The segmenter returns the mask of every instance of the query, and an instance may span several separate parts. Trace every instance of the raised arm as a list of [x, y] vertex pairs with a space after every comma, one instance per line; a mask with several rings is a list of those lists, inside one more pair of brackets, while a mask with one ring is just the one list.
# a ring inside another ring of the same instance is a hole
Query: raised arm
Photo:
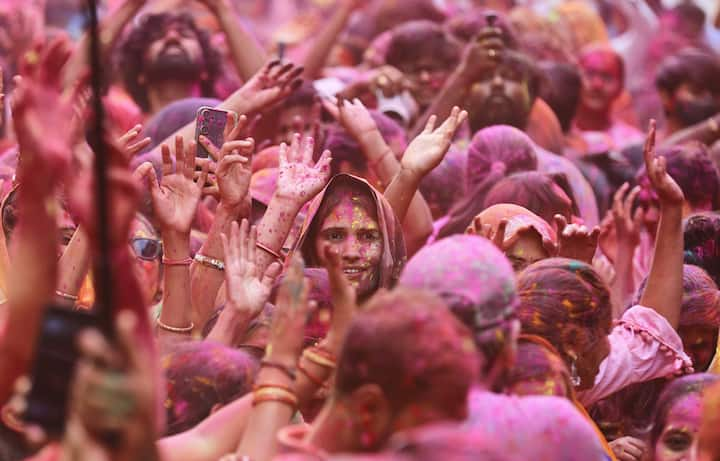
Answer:
[[159, 223], [163, 244], [164, 283], [162, 311], [156, 324], [158, 337], [177, 337], [191, 334], [196, 326], [199, 330], [202, 326], [197, 318], [193, 316], [191, 305], [189, 267], [192, 261], [190, 257], [190, 230], [207, 176], [206, 167], [197, 180], [194, 180], [196, 147], [193, 141], [186, 147], [181, 137], [177, 137], [175, 149], [175, 166], [174, 170], [169, 146], [162, 145], [162, 179], [159, 184], [153, 166], [147, 162], [140, 167], [148, 180], [154, 213]]
[[254, 149], [254, 141], [251, 137], [243, 140], [235, 140], [248, 120], [243, 116], [237, 126], [229, 130], [224, 137], [226, 141], [220, 149], [203, 136], [200, 141], [218, 163], [215, 174], [217, 185], [219, 201], [207, 238], [190, 268], [192, 305], [198, 321], [197, 325], [200, 329], [212, 314], [218, 292], [225, 279], [222, 262], [225, 256], [220, 235], [230, 233], [231, 224], [241, 218], [249, 217], [250, 203], [249, 190], [251, 175], [251, 159]]
[[[352, 102], [348, 101], [339, 101], [337, 105], [326, 102], [325, 107], [345, 128], [359, 144], [369, 166], [375, 173], [383, 184], [389, 184], [401, 168], [400, 163], [382, 136], [370, 114], [361, 102], [357, 99]], [[416, 191], [409, 205], [406, 217], [402, 222], [404, 234], [408, 255], [412, 255], [424, 245], [432, 232], [433, 221], [429, 207], [419, 191]]]
[[256, 262], [256, 255], [259, 251], [256, 246], [257, 230], [255, 226], [250, 226], [247, 219], [243, 219], [241, 226], [233, 222], [229, 235], [222, 234], [222, 243], [224, 251], [225, 270], [226, 304], [219, 316], [216, 325], [206, 338], [232, 347], [236, 345], [236, 340], [244, 334], [248, 325], [261, 313], [270, 295], [274, 281], [283, 268], [279, 262], [274, 262], [262, 273], [258, 272]]
[[456, 131], [467, 117], [467, 112], [454, 107], [450, 115], [443, 124], [435, 128], [437, 117], [432, 116], [428, 122], [423, 132], [414, 139], [406, 149], [401, 162], [401, 168], [385, 192], [385, 197], [391, 205], [398, 219], [404, 221], [411, 199], [417, 191], [422, 178], [435, 168], [443, 159], [451, 144]]
[[71, 139], [67, 121], [72, 117], [72, 102], [60, 96], [60, 84], [55, 77], [60, 71], [65, 53], [59, 40], [42, 50], [37, 63], [26, 62], [22, 70], [23, 78], [16, 90], [13, 108], [16, 134], [22, 154], [16, 176], [22, 186], [18, 193], [18, 222], [9, 246], [11, 268], [8, 272], [8, 308], [5, 327], [0, 343], [0, 402], [6, 402], [17, 377], [25, 373], [34, 353], [35, 340], [46, 304], [54, 298], [57, 273], [57, 230], [55, 214], [58, 206], [54, 193], [70, 164]]
[[659, 197], [661, 208], [661, 214], [656, 237], [656, 242], [651, 266], [646, 286], [639, 304], [655, 310], [664, 317], [674, 328], [678, 327], [683, 290], [683, 251], [682, 210], [684, 199], [683, 191], [666, 171], [666, 158], [655, 156], [655, 121], [651, 119], [648, 137], [644, 149], [644, 158], [648, 176]]
[[282, 246], [288, 236], [297, 215], [305, 203], [309, 201], [320, 192], [330, 179], [330, 171], [331, 153], [326, 150], [315, 165], [312, 164], [314, 141], [310, 136], [303, 141], [299, 134], [295, 134], [292, 143], [289, 147], [283, 143], [280, 147], [279, 156], [279, 172], [277, 188], [269, 203], [268, 208], [258, 227], [258, 248], [262, 250], [257, 255], [258, 272], [263, 273], [271, 263], [282, 259], [281, 252]]
[[333, 48], [336, 44], [339, 36], [346, 26], [353, 12], [364, 4], [365, 0], [341, 0], [335, 11], [320, 32], [313, 44], [304, 60], [304, 66], [305, 70], [303, 76], [308, 79], [315, 79], [319, 77]]
[[[146, 2], [146, 0], [126, 0], [111, 14], [106, 15], [100, 25], [101, 46], [100, 55], [107, 57], [113, 55], [112, 51], [125, 26], [131, 21]], [[86, 32], [77, 43], [74, 52], [69, 61], [63, 73], [63, 82], [65, 88], [72, 88], [86, 71], [89, 65], [88, 55], [89, 43], [89, 36]]]
[[267, 54], [256, 40], [250, 34], [239, 20], [229, 0], [199, 0], [205, 4], [216, 17], [225, 36], [228, 47], [231, 53], [234, 65], [240, 77], [245, 81], [249, 80], [255, 73], [262, 69], [267, 60]]

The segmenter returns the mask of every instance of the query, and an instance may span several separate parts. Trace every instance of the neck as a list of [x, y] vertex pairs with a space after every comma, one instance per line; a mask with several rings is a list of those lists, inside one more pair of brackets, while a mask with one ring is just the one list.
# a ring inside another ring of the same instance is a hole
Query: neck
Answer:
[[603, 131], [607, 130], [611, 127], [612, 123], [609, 110], [601, 111], [595, 111], [581, 105], [578, 108], [574, 121], [576, 126], [581, 130], [586, 131]]
[[317, 418], [313, 423], [309, 433], [304, 440], [315, 448], [328, 453], [336, 453], [340, 452], [353, 451], [354, 449], [343, 434], [354, 430], [351, 418], [342, 416], [342, 413], [334, 403], [326, 406]]
[[197, 83], [189, 81], [167, 80], [168, 81], [155, 82], [148, 87], [148, 98], [150, 106], [149, 116], [153, 116], [167, 105], [175, 101], [193, 96], [196, 92], [197, 87]]

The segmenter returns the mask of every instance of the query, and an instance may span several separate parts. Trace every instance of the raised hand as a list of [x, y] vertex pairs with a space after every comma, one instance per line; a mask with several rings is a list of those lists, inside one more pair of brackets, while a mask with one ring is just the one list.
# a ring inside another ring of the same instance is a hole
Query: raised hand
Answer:
[[150, 137], [145, 137], [139, 140], [139, 135], [142, 130], [142, 125], [138, 124], [117, 139], [118, 145], [123, 148], [129, 158], [133, 157], [150, 145], [152, 141]]
[[300, 134], [295, 134], [292, 143], [289, 147], [284, 143], [280, 146], [279, 155], [279, 173], [276, 192], [276, 196], [289, 200], [298, 205], [302, 205], [313, 198], [326, 185], [330, 178], [330, 169], [331, 155], [329, 151], [324, 151], [317, 163], [313, 166], [312, 161], [314, 149], [314, 141], [312, 137], [308, 137], [302, 142]]
[[451, 144], [457, 130], [467, 118], [467, 112], [454, 106], [450, 115], [443, 124], [435, 128], [437, 118], [434, 114], [428, 121], [424, 130], [408, 146], [402, 158], [401, 165], [404, 170], [411, 171], [422, 178], [441, 163]]
[[556, 256], [582, 261], [590, 264], [594, 256], [597, 246], [600, 230], [597, 226], [590, 230], [585, 226], [574, 224], [569, 224], [564, 216], [558, 214], [554, 216], [558, 231], [558, 255]]
[[360, 140], [366, 135], [378, 131], [377, 125], [368, 110], [359, 99], [356, 98], [350, 101], [338, 98], [336, 105], [326, 100], [323, 101], [323, 106], [355, 139]]
[[243, 87], [241, 91], [247, 93], [247, 97], [252, 100], [253, 107], [265, 108], [269, 107], [287, 97], [300, 87], [302, 83], [301, 75], [304, 69], [291, 63], [282, 64], [277, 59], [268, 64], [251, 78]]
[[244, 315], [243, 317], [249, 320], [260, 314], [270, 294], [274, 282], [282, 269], [280, 263], [274, 262], [261, 274], [256, 264], [256, 252], [257, 230], [255, 226], [250, 227], [249, 222], [244, 218], [240, 226], [233, 221], [229, 238], [225, 234], [221, 235], [225, 258], [226, 296], [229, 308], [235, 309]]
[[18, 172], [19, 179], [29, 191], [37, 189], [49, 191], [62, 179], [70, 163], [73, 140], [71, 125], [73, 117], [73, 95], [62, 95], [59, 79], [62, 69], [70, 54], [69, 43], [63, 39], [56, 39], [47, 46], [38, 48], [32, 52], [32, 58], [26, 58], [21, 67], [21, 78], [16, 80], [17, 85], [14, 95], [12, 108], [15, 130], [22, 155], [19, 161]]
[[648, 177], [659, 198], [661, 205], [674, 206], [681, 206], [684, 201], [684, 195], [682, 190], [672, 177], [667, 172], [667, 166], [665, 157], [655, 157], [656, 120], [651, 119], [648, 134], [644, 148], [643, 154]]
[[494, 27], [487, 27], [482, 30], [476, 38], [469, 43], [466, 47], [463, 57], [459, 66], [458, 71], [463, 77], [471, 82], [481, 79], [486, 75], [495, 70], [502, 58], [502, 54], [505, 46], [502, 37], [502, 30]]
[[[474, 219], [472, 224], [466, 229], [466, 234], [480, 236], [492, 241], [495, 246], [504, 252], [511, 244], [506, 245], [505, 240], [506, 229], [509, 222], [508, 219], [502, 219], [498, 225], [497, 230], [493, 233], [492, 225], [482, 223], [482, 220], [479, 216]], [[516, 232], [516, 236], [520, 234], [520, 232]]]
[[220, 149], [214, 146], [210, 140], [204, 136], [200, 137], [199, 141], [208, 151], [213, 158], [218, 162], [215, 171], [215, 178], [217, 185], [217, 195], [224, 204], [232, 207], [240, 205], [246, 196], [249, 189], [252, 170], [250, 161], [255, 148], [254, 139], [234, 140], [246, 124], [247, 118], [242, 116], [239, 122], [231, 130], [226, 132], [225, 137], [226, 141]]
[[147, 170], [154, 211], [163, 231], [173, 231], [184, 234], [189, 232], [207, 176], [207, 169], [204, 169], [198, 180], [194, 181], [195, 159], [196, 147], [193, 141], [185, 148], [182, 136], [177, 136], [175, 140], [176, 165], [174, 172], [169, 145], [163, 144], [161, 148], [162, 156], [162, 169], [163, 175], [161, 184], [159, 184], [153, 168]]
[[300, 255], [294, 255], [289, 268], [278, 292], [276, 307], [274, 312], [267, 355], [268, 359], [294, 367], [302, 349], [306, 322], [309, 310], [308, 296], [309, 288], [308, 283], [304, 277], [304, 264]]

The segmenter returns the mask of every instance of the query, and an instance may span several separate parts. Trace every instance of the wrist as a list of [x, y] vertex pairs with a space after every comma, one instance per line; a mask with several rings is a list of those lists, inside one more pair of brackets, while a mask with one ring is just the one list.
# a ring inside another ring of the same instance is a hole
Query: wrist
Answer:
[[164, 258], [175, 260], [183, 259], [189, 257], [190, 237], [190, 232], [185, 233], [174, 231], [162, 231], [163, 245], [163, 254]]
[[284, 195], [276, 191], [271, 198], [270, 203], [275, 205], [278, 209], [284, 212], [289, 213], [295, 212], [295, 215], [301, 209], [304, 203], [301, 199], [291, 196]]

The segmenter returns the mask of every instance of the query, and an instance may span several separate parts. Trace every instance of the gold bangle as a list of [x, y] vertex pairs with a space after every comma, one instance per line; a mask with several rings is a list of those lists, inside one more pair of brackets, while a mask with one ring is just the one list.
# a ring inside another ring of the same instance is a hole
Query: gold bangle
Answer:
[[320, 355], [314, 352], [309, 349], [305, 349], [302, 355], [311, 362], [317, 365], [333, 370], [337, 368], [336, 362]]
[[56, 290], [55, 293], [57, 296], [70, 301], [77, 302], [79, 298], [78, 296]]
[[192, 332], [195, 327], [193, 322], [191, 320], [190, 326], [184, 327], [175, 327], [164, 324], [159, 318], [156, 320], [156, 324], [159, 328], [170, 332], [177, 333], [187, 334]]
[[267, 401], [281, 401], [296, 408], [298, 404], [298, 399], [294, 393], [278, 387], [266, 387], [255, 390], [253, 393], [253, 405]]

